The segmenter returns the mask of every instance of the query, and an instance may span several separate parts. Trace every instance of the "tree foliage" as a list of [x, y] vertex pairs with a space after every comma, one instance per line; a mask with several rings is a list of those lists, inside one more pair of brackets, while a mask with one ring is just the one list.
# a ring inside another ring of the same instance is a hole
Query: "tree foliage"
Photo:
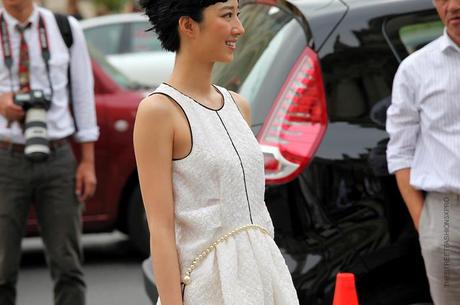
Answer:
[[129, 0], [93, 0], [96, 5], [104, 6], [109, 12], [119, 12], [128, 1]]

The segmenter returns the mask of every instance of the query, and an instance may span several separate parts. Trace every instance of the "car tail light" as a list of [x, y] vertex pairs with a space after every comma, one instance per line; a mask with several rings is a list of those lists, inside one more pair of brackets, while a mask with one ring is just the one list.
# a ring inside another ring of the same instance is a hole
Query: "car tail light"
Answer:
[[269, 115], [266, 120], [257, 137], [264, 155], [266, 179], [267, 184], [273, 184], [284, 183], [294, 179], [305, 167], [309, 163], [320, 144], [327, 127], [327, 113], [325, 95], [319, 61], [315, 52], [307, 47], [302, 53], [295, 64], [274, 103]]

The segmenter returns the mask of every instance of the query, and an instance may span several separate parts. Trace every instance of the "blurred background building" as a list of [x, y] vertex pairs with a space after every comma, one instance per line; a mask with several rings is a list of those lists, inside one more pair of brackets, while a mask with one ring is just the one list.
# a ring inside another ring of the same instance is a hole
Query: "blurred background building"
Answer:
[[[117, 13], [138, 11], [137, 0], [36, 0], [37, 3], [50, 9], [57, 12], [69, 14], [82, 18], [88, 18], [103, 15]], [[0, 5], [2, 1], [0, 0]]]

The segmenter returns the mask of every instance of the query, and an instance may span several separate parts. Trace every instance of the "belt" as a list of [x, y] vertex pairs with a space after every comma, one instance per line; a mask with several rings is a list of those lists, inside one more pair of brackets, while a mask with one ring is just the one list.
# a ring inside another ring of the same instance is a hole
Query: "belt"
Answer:
[[[2, 140], [0, 140], [0, 149], [7, 150], [12, 151], [10, 152], [24, 153], [25, 145], [26, 144], [20, 144]], [[49, 142], [49, 146], [50, 150], [55, 150], [60, 147], [68, 143], [68, 138], [61, 138], [63, 139], [54, 140], [50, 140]]]
[[186, 285], [190, 284], [191, 280], [191, 274], [194, 269], [208, 256], [208, 254], [215, 250], [218, 245], [226, 241], [231, 237], [244, 231], [254, 230], [258, 230], [264, 234], [269, 235], [269, 231], [263, 227], [259, 225], [253, 224], [249, 224], [237, 228], [230, 232], [224, 235], [217, 239], [205, 249], [197, 256], [195, 258], [192, 262], [190, 266], [186, 269], [185, 274], [182, 280], [183, 288], [184, 289]]

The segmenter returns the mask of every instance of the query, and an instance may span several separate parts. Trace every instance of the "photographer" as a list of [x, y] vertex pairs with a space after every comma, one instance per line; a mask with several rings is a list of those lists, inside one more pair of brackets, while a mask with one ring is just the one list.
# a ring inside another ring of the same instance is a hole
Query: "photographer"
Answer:
[[[41, 234], [46, 250], [47, 259], [54, 283], [54, 303], [61, 305], [85, 305], [85, 285], [82, 268], [81, 229], [81, 215], [82, 203], [94, 194], [96, 185], [94, 161], [94, 143], [99, 135], [96, 119], [91, 65], [82, 31], [74, 18], [68, 18], [73, 40], [72, 47], [67, 47], [55, 16], [50, 11], [35, 5], [32, 0], [3, 0], [3, 6], [0, 10], [1, 43], [0, 54], [0, 305], [15, 304], [17, 278], [20, 260], [21, 240], [24, 234], [28, 215], [31, 205], [35, 204]], [[68, 140], [71, 135], [81, 144], [81, 162], [77, 164]], [[70, 64], [70, 80], [68, 74]]]

